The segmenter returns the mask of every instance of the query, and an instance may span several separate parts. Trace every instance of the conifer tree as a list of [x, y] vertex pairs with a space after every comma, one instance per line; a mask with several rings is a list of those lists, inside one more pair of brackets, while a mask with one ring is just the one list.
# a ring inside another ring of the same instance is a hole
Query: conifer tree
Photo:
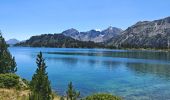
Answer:
[[65, 100], [64, 97], [61, 97], [60, 100]]
[[71, 81], [68, 85], [68, 88], [66, 92], [67, 96], [67, 100], [78, 100], [76, 99], [80, 96], [80, 92], [77, 92], [74, 88], [72, 84], [72, 83]]
[[15, 57], [13, 57], [11, 63], [11, 72], [14, 73], [17, 71], [16, 65], [17, 67], [17, 65], [15, 61]]
[[52, 92], [50, 85], [50, 81], [48, 79], [48, 75], [46, 71], [47, 66], [46, 66], [44, 58], [43, 60], [42, 52], [40, 52], [37, 56], [36, 62], [38, 67], [35, 74], [33, 75], [32, 80], [30, 83], [31, 88], [31, 92], [29, 98], [31, 100], [51, 100], [53, 99]]
[[1, 31], [0, 34], [0, 72], [1, 74], [6, 73], [15, 73], [17, 70], [17, 66], [16, 68], [17, 64], [16, 66], [15, 58], [13, 57], [12, 56], [8, 50], [8, 46], [5, 41], [5, 40], [2, 36]]

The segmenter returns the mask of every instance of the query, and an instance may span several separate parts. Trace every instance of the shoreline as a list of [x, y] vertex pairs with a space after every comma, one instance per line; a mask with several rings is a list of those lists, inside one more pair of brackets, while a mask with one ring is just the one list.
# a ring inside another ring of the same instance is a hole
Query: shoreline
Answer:
[[162, 49], [148, 48], [144, 49], [146, 48], [74, 48], [60, 47], [40, 47], [26, 46], [9, 46], [12, 47], [23, 47], [36, 48], [53, 48], [66, 49], [100, 49], [113, 50], [134, 50], [147, 51], [151, 51], [164, 52], [170, 52], [170, 49]]

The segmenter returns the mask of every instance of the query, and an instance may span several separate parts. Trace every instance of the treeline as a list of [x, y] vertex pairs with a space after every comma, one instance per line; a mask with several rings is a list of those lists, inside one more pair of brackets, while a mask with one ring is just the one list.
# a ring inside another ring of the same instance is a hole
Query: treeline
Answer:
[[154, 37], [150, 38], [146, 37], [139, 41], [138, 39], [137, 41], [137, 37], [133, 39], [128, 40], [125, 42], [121, 43], [121, 40], [119, 44], [112, 43], [114, 44], [108, 44], [106, 43], [111, 41], [108, 41], [104, 43], [97, 43], [90, 41], [82, 41], [76, 40], [70, 37], [66, 36], [62, 34], [42, 34], [44, 35], [34, 36], [33, 36], [29, 39], [23, 42], [17, 43], [15, 46], [33, 47], [44, 47], [61, 48], [101, 48], [118, 49], [127, 49], [125, 48], [134, 49], [132, 48], [141, 49], [139, 48], [148, 49], [148, 48], [155, 49], [169, 49], [170, 45], [170, 41], [168, 47], [168, 42], [166, 38], [165, 40], [165, 37], [158, 36], [158, 35]]
[[99, 43], [95, 43], [91, 41], [88, 41], [88, 42], [76, 40], [70, 37], [66, 36], [62, 34], [42, 34], [44, 35], [37, 36], [33, 36], [28, 40], [27, 40], [24, 42], [19, 43], [14, 46], [22, 46], [37, 47], [48, 47], [63, 48], [105, 48], [105, 46], [104, 45]]

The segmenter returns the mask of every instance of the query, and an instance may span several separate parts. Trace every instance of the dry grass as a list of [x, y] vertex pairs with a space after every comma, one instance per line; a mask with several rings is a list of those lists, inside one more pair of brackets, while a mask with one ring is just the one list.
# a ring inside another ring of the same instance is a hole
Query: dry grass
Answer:
[[54, 99], [55, 100], [60, 100], [60, 97], [59, 96], [55, 96]]
[[23, 90], [9, 89], [0, 89], [0, 100], [28, 100], [28, 96], [29, 90]]
[[[29, 90], [23, 90], [9, 89], [2, 89], [1, 87], [0, 92], [0, 100], [28, 100], [28, 98]], [[60, 97], [56, 95], [54, 96], [54, 100], [60, 100]]]

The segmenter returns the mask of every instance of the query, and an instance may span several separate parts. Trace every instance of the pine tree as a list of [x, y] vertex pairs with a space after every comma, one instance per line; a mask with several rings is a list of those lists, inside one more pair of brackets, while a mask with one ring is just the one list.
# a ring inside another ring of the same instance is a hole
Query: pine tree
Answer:
[[17, 65], [15, 61], [15, 57], [13, 57], [11, 63], [11, 72], [14, 73], [17, 71], [17, 66], [16, 68]]
[[60, 100], [65, 100], [64, 97], [61, 97]]
[[0, 34], [0, 71], [1, 75], [3, 73], [15, 73], [17, 70], [17, 66], [16, 68], [17, 64], [16, 66], [15, 58], [13, 57], [12, 56], [8, 50], [8, 46], [5, 41], [5, 40], [2, 36], [1, 31]]
[[51, 100], [53, 99], [52, 92], [50, 85], [50, 81], [48, 79], [48, 75], [46, 71], [47, 65], [46, 67], [45, 60], [43, 58], [41, 51], [37, 56], [36, 62], [38, 67], [35, 74], [33, 75], [32, 80], [30, 83], [31, 88], [31, 92], [29, 97], [31, 97], [28, 99], [33, 100]]
[[67, 96], [67, 100], [78, 100], [76, 99], [80, 96], [80, 92], [77, 92], [74, 88], [72, 84], [72, 83], [71, 81], [68, 85], [68, 90], [66, 92]]

